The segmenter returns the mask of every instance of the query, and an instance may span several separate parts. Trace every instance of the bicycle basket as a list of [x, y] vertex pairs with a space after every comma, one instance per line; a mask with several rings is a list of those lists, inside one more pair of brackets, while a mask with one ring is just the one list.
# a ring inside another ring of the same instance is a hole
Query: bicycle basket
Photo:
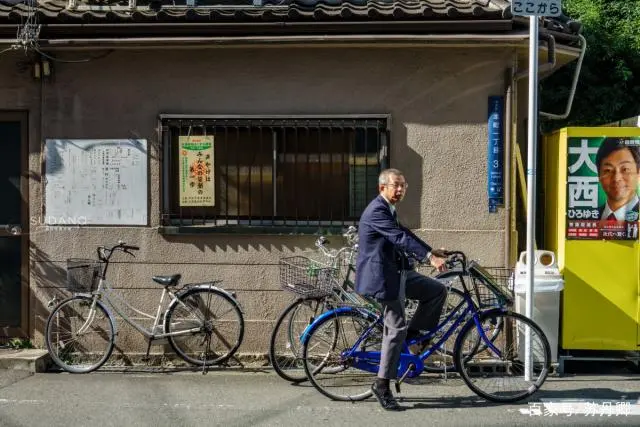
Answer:
[[87, 293], [92, 292], [97, 288], [99, 280], [101, 265], [99, 261], [88, 259], [82, 259], [72, 258], [67, 260], [67, 281], [66, 286], [67, 290], [76, 293]]
[[477, 297], [480, 308], [503, 306], [507, 306], [512, 304], [514, 300], [513, 271], [511, 268], [496, 267], [482, 267], [473, 261], [469, 267], [472, 274], [474, 290]]
[[294, 256], [280, 259], [279, 265], [280, 273], [280, 282], [283, 289], [294, 293], [306, 298], [318, 298], [331, 295], [337, 286], [336, 276], [337, 269], [330, 267], [306, 257], [302, 256]]

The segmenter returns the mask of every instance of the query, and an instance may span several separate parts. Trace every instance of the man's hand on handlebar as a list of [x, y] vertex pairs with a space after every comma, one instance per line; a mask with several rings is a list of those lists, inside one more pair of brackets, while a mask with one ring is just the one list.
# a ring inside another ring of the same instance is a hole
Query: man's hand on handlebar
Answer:
[[446, 263], [448, 254], [445, 250], [441, 248], [442, 249], [433, 249], [429, 257], [429, 261], [431, 265], [441, 272], [446, 270]]

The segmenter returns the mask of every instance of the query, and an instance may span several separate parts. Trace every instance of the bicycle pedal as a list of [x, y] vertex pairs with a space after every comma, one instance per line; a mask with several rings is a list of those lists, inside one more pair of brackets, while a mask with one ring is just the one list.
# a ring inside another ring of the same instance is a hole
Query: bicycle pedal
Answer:
[[401, 393], [400, 383], [399, 382], [395, 382], [395, 389], [397, 393]]

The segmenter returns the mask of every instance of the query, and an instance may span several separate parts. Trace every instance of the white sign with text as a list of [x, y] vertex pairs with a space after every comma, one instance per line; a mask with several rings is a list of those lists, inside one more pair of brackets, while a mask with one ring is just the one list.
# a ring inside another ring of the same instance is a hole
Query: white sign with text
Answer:
[[536, 16], [553, 17], [561, 15], [561, 0], [512, 0], [512, 15], [517, 16]]
[[45, 220], [48, 225], [66, 225], [76, 223], [73, 219], [82, 218], [82, 222], [77, 220], [78, 225], [147, 225], [148, 215], [147, 141], [143, 139], [47, 139], [46, 144], [46, 160]]

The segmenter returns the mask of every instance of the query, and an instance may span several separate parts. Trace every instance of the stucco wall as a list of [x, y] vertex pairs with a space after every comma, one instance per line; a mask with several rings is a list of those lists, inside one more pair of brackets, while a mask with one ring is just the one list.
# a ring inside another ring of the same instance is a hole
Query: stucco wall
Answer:
[[[31, 228], [30, 281], [32, 292], [30, 329], [38, 342], [48, 313], [45, 306], [63, 281], [65, 258], [93, 256], [96, 244], [113, 244], [119, 239], [143, 248], [135, 259], [121, 257], [112, 277], [139, 306], [150, 309], [161, 288], [149, 280], [150, 275], [181, 272], [186, 282], [221, 278], [226, 289], [235, 291], [245, 310], [246, 330], [241, 352], [266, 352], [272, 324], [291, 296], [279, 290], [276, 261], [284, 254], [313, 248], [314, 237], [201, 235], [197, 236], [165, 236], [159, 234], [159, 172], [157, 118], [160, 113], [244, 114], [320, 114], [388, 113], [392, 114], [391, 165], [405, 171], [411, 189], [399, 209], [400, 219], [434, 245], [463, 250], [487, 265], [501, 265], [503, 257], [504, 213], [488, 214], [486, 195], [487, 96], [503, 93], [504, 70], [511, 62], [510, 50], [420, 49], [291, 48], [287, 49], [225, 49], [166, 51], [117, 51], [101, 59], [85, 63], [53, 63], [53, 77], [42, 84], [15, 72], [15, 65], [6, 57], [0, 58], [0, 109], [30, 109], [31, 218], [43, 216], [40, 148], [44, 138], [146, 138], [149, 142], [149, 227], [89, 227], [81, 229], [48, 231], [36, 226]], [[122, 332], [118, 338], [121, 350], [131, 352], [146, 351], [143, 340]]]

